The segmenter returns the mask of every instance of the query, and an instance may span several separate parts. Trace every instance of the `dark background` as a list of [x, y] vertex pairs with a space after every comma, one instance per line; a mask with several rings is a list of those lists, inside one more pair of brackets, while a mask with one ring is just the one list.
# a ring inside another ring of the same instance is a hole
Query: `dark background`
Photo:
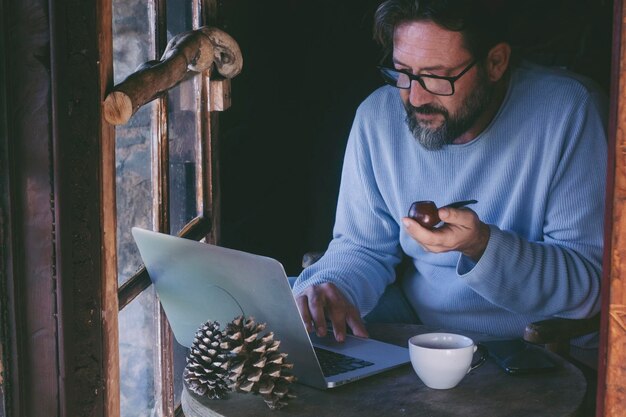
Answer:
[[[274, 257], [282, 262], [290, 275], [299, 274], [302, 255], [308, 251], [325, 249], [331, 237], [343, 155], [354, 112], [361, 101], [382, 83], [375, 68], [383, 55], [372, 39], [372, 16], [380, 0], [339, 0], [321, 1], [277, 0], [269, 2], [254, 0], [230, 0], [220, 5], [220, 24], [239, 42], [244, 58], [243, 72], [232, 81], [233, 106], [222, 114], [220, 120], [220, 151], [222, 203], [222, 245]], [[595, 79], [608, 92], [609, 82], [612, 2], [597, 0], [535, 0], [520, 2], [491, 2], [499, 6], [511, 32], [510, 39], [520, 56], [545, 64], [566, 67]]]

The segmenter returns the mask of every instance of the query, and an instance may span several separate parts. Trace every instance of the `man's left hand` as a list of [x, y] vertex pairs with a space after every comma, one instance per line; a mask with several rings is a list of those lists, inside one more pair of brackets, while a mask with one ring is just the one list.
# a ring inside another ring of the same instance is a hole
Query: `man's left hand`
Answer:
[[438, 212], [440, 218], [445, 224], [435, 229], [428, 229], [423, 227], [414, 220], [407, 217], [403, 218], [403, 222], [409, 235], [413, 238], [427, 251], [437, 253], [453, 251], [459, 251], [476, 262], [480, 259], [486, 248], [490, 235], [489, 226], [480, 220], [475, 212], [467, 208], [456, 209], [448, 208], [441, 208]]

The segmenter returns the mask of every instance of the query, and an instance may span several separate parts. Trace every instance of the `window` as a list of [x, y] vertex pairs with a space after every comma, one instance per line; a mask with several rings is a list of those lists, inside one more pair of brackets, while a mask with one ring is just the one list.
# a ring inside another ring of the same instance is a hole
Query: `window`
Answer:
[[[122, 417], [172, 416], [179, 405], [182, 388], [182, 375], [187, 349], [175, 341], [146, 274], [140, 271], [142, 263], [131, 235], [131, 227], [136, 226], [177, 235], [193, 218], [208, 212], [212, 188], [207, 184], [211, 181], [210, 116], [206, 103], [208, 82], [203, 74], [196, 74], [170, 90], [167, 94], [140, 108], [127, 123], [116, 127], [116, 204], [119, 301], [120, 408]], [[181, 0], [155, 1], [113, 0], [113, 46], [114, 80], [117, 85], [146, 61], [159, 59], [170, 39], [177, 34], [199, 27], [201, 22], [200, 11], [211, 9], [199, 1]]]

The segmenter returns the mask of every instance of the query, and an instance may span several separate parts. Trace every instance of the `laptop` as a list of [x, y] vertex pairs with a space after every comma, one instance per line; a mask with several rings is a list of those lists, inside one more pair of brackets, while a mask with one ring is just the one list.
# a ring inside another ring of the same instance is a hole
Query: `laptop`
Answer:
[[330, 331], [328, 337], [321, 338], [307, 332], [299, 312], [283, 267], [279, 262], [271, 258], [150, 231], [135, 227], [132, 233], [149, 275], [153, 283], [176, 339], [183, 346], [190, 347], [198, 328], [208, 320], [217, 321], [223, 327], [238, 316], [254, 317], [257, 323], [267, 323], [266, 332], [272, 331], [280, 342], [280, 351], [288, 354], [287, 360], [294, 364], [293, 371], [299, 382], [317, 388], [331, 388], [408, 363], [409, 359], [408, 349], [371, 339], [348, 336], [343, 344], [336, 342]]

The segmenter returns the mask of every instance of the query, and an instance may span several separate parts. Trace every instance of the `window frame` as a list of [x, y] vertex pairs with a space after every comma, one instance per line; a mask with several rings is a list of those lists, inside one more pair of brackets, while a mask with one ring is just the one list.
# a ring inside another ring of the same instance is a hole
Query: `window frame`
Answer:
[[[219, 192], [217, 162], [218, 158], [216, 145], [218, 116], [210, 107], [211, 79], [207, 70], [198, 76], [200, 81], [194, 84], [194, 93], [200, 96], [197, 135], [195, 139], [197, 173], [195, 187], [197, 205], [196, 209], [201, 215], [187, 224], [178, 235], [195, 240], [205, 239], [209, 243], [219, 242]], [[151, 172], [153, 188], [153, 226], [154, 230], [170, 234], [169, 191], [169, 165], [168, 110], [167, 93], [154, 101], [152, 113], [152, 132], [151, 143], [152, 151]], [[162, 413], [163, 417], [171, 417], [182, 413], [180, 405], [174, 404], [174, 376], [173, 335], [162, 307], [159, 306], [157, 322], [158, 330], [161, 391], [155, 394], [161, 396]], [[113, 259], [104, 275], [107, 286], [116, 285], [116, 299], [115, 304], [119, 312], [150, 287], [151, 283], [147, 272], [144, 267], [118, 288], [117, 261], [115, 242], [109, 242], [108, 259]], [[151, 23], [155, 54], [151, 59], [160, 59], [167, 45], [166, 0], [154, 0]], [[217, 0], [190, 0], [191, 4], [193, 27], [188, 30], [196, 29], [204, 25], [216, 25]], [[116, 358], [111, 359], [109, 372], [113, 380], [119, 381], [119, 352]], [[103, 169], [114, 171], [106, 176], [115, 179], [115, 148], [106, 151], [114, 158]], [[119, 415], [119, 387], [116, 398], [110, 400], [116, 404]], [[117, 332], [117, 316], [112, 331]], [[112, 230], [116, 230], [115, 223], [111, 220]], [[116, 213], [115, 205], [108, 213]], [[117, 343], [110, 341], [117, 347], [119, 339]]]

